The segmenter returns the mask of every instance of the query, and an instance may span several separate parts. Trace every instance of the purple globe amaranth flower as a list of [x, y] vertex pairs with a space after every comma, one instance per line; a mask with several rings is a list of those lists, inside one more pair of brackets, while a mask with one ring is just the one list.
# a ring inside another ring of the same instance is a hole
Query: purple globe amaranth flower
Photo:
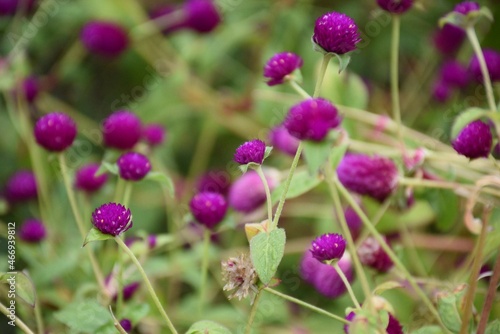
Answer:
[[123, 53], [127, 49], [129, 42], [127, 32], [119, 25], [113, 22], [105, 21], [91, 21], [86, 24], [81, 31], [80, 38], [83, 44], [89, 52], [102, 56], [112, 58], [116, 57]]
[[393, 161], [385, 157], [379, 156], [370, 156], [362, 154], [347, 154], [340, 163], [337, 168], [338, 177], [341, 183], [348, 189], [356, 193], [369, 196], [379, 201], [383, 201], [390, 196], [397, 186], [398, 182], [398, 170]]
[[301, 57], [293, 53], [289, 52], [284, 52], [282, 53], [276, 53], [273, 57], [269, 59], [264, 68], [264, 77], [269, 78], [269, 81], [266, 82], [270, 86], [281, 84], [285, 81], [285, 78], [303, 65], [303, 61]]
[[385, 273], [393, 267], [393, 262], [375, 238], [371, 236], [368, 236], [359, 247], [357, 252], [360, 259], [361, 263], [374, 269], [381, 273]]
[[400, 14], [404, 13], [405, 12], [411, 8], [413, 4], [413, 0], [377, 0], [378, 5], [383, 9], [391, 13]]
[[20, 229], [19, 234], [19, 238], [23, 241], [30, 243], [37, 243], [41, 241], [45, 238], [46, 234], [46, 228], [40, 220], [34, 219], [27, 219], [23, 224]]
[[359, 237], [363, 226], [363, 223], [361, 219], [354, 209], [351, 207], [347, 207], [344, 211], [344, 215], [350, 232], [354, 241], [355, 240]]
[[10, 16], [14, 15], [18, 11], [23, 10], [28, 12], [32, 10], [34, 7], [36, 0], [0, 0], [0, 16]]
[[100, 167], [100, 165], [96, 163], [90, 163], [78, 169], [75, 175], [75, 185], [76, 189], [90, 193], [94, 192], [100, 189], [106, 182], [108, 178], [108, 174], [102, 174], [98, 176], [95, 175]]
[[132, 324], [130, 320], [126, 318], [124, 318], [119, 321], [120, 325], [123, 329], [124, 330], [128, 333], [132, 330]]
[[[483, 54], [485, 59], [486, 65], [491, 81], [494, 82], [500, 81], [500, 53], [495, 50], [489, 49], [484, 49]], [[477, 81], [481, 83], [483, 82], [483, 77], [479, 62], [479, 61], [476, 55], [473, 55], [470, 62], [469, 66], [469, 70], [473, 78]]]
[[464, 30], [454, 25], [447, 23], [440, 29], [435, 33], [433, 39], [434, 45], [442, 54], [447, 55], [451, 55], [457, 52], [461, 46], [466, 37], [466, 34]]
[[318, 237], [312, 242], [310, 252], [312, 253], [313, 257], [322, 262], [340, 259], [343, 255], [345, 251], [346, 245], [346, 241], [342, 235], [334, 233], [328, 233]]
[[457, 61], [453, 60], [444, 63], [441, 67], [440, 73], [442, 82], [451, 86], [454, 87], [462, 88], [466, 87], [469, 81], [469, 73], [466, 67]]
[[[122, 291], [123, 293], [123, 300], [126, 301], [130, 300], [139, 288], [140, 286], [140, 282], [133, 282], [124, 286]], [[113, 300], [116, 301], [118, 296], [117, 297], [117, 293], [116, 292], [113, 296]]]
[[282, 125], [279, 125], [271, 130], [269, 137], [272, 146], [277, 149], [289, 155], [294, 156], [300, 143], [300, 140], [290, 134], [286, 128]]
[[[389, 334], [403, 334], [403, 330], [402, 327], [397, 319], [390, 313], [389, 314], [389, 319], [388, 324], [386, 328], [386, 333]], [[350, 312], [346, 317], [345, 319], [351, 323], [355, 321], [356, 316], [355, 312]], [[349, 334], [349, 324], [345, 324], [347, 325], [344, 325], [344, 333]]]
[[452, 89], [449, 84], [445, 83], [443, 80], [439, 80], [434, 84], [432, 94], [433, 97], [437, 102], [444, 103], [449, 100], [450, 97], [452, 92]]
[[33, 76], [28, 76], [30, 77], [25, 78], [22, 83], [22, 87], [24, 95], [25, 98], [28, 103], [33, 103], [39, 93], [39, 84], [37, 78]]
[[219, 193], [225, 195], [228, 193], [231, 183], [230, 176], [226, 171], [220, 170], [213, 170], [204, 174], [198, 179], [196, 189], [200, 192], [204, 192], [206, 191]]
[[313, 37], [312, 38], [313, 42], [320, 47], [326, 52], [341, 55], [356, 49], [356, 44], [361, 41], [356, 24], [352, 18], [344, 14], [336, 12], [330, 12], [323, 15], [316, 20]]
[[265, 154], [266, 146], [264, 142], [260, 140], [257, 139], [246, 142], [238, 147], [234, 155], [234, 159], [238, 164], [244, 165], [249, 163], [262, 164]]
[[152, 234], [153, 235], [148, 235], [147, 240], [148, 248], [150, 249], [154, 249], [156, 247], [157, 243], [157, 236]]
[[312, 98], [303, 101], [291, 107], [287, 116], [284, 122], [285, 127], [291, 135], [301, 140], [322, 141], [327, 135], [330, 130], [336, 128], [341, 122], [341, 118], [338, 113], [337, 108], [328, 100], [320, 98]]
[[[235, 210], [244, 213], [249, 213], [260, 207], [260, 206], [266, 202], [265, 188], [257, 172], [251, 170], [244, 174], [237, 180], [232, 185], [229, 190], [228, 197], [228, 204]], [[264, 169], [263, 171], [271, 191], [279, 184], [279, 172], [273, 169]]]
[[477, 120], [470, 123], [463, 128], [454, 140], [452, 140], [452, 145], [456, 152], [469, 158], [470, 159], [474, 159], [484, 157], [484, 158], [488, 157], [492, 147], [492, 133], [489, 125], [479, 120]]
[[156, 146], [160, 145], [164, 142], [166, 134], [165, 128], [162, 125], [158, 124], [147, 124], [149, 125], [145, 125], [142, 129], [142, 137], [145, 142], [151, 146]]
[[476, 2], [472, 1], [463, 1], [455, 6], [454, 8], [454, 12], [455, 12], [465, 15], [472, 11], [476, 11], [480, 9], [480, 5]]
[[216, 28], [221, 21], [221, 18], [215, 4], [212, 0], [189, 0], [184, 3], [183, 7], [186, 17], [185, 22], [185, 26], [191, 29], [200, 33], [206, 33], [210, 32]]
[[108, 147], [124, 150], [131, 149], [136, 145], [140, 138], [142, 128], [140, 119], [132, 112], [125, 110], [121, 110], [113, 113], [103, 121], [103, 129], [104, 145]]
[[196, 220], [201, 224], [205, 226], [210, 229], [214, 228], [215, 226], [223, 220], [227, 211], [228, 205], [223, 195], [218, 193], [208, 192], [200, 192], [193, 197], [190, 202], [190, 208], [191, 212]]
[[123, 154], [118, 158], [117, 162], [120, 178], [131, 181], [137, 181], [141, 180], [148, 174], [151, 169], [151, 164], [148, 158], [142, 154], [135, 152], [128, 152]]
[[96, 228], [103, 233], [115, 236], [119, 235], [132, 227], [133, 223], [131, 219], [132, 215], [129, 209], [122, 205], [117, 203], [106, 203], [97, 208], [92, 214], [92, 222], [95, 227]]
[[77, 134], [77, 126], [73, 119], [69, 116], [60, 112], [52, 112], [41, 117], [36, 123], [34, 129], [34, 135], [38, 144], [49, 151], [60, 152], [71, 146]]
[[12, 175], [8, 180], [6, 185], [5, 192], [5, 197], [9, 203], [16, 203], [26, 201], [37, 198], [37, 185], [36, 181], [35, 176], [32, 171], [25, 170], [21, 170]]

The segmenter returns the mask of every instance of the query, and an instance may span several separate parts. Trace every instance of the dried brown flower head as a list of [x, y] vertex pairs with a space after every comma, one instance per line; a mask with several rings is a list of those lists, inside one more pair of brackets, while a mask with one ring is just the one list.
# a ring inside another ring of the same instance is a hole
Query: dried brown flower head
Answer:
[[247, 254], [242, 254], [237, 257], [232, 257], [225, 261], [221, 261], [223, 280], [226, 283], [222, 290], [227, 291], [236, 290], [227, 297], [230, 299], [237, 296], [239, 300], [246, 297], [253, 292], [257, 292], [257, 288], [256, 284], [258, 277], [250, 258]]

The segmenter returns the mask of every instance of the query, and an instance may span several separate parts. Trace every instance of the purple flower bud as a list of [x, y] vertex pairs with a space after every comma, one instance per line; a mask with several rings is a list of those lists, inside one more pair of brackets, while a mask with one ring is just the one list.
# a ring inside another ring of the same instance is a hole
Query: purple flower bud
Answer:
[[90, 163], [82, 167], [78, 170], [75, 175], [75, 185], [76, 189], [90, 193], [94, 192], [100, 189], [106, 182], [108, 178], [108, 174], [102, 174], [98, 176], [95, 175], [99, 168], [99, 164], [94, 163]]
[[271, 58], [269, 59], [264, 68], [264, 77], [269, 78], [269, 81], [266, 83], [270, 86], [281, 84], [284, 82], [286, 76], [292, 74], [296, 70], [303, 66], [303, 61], [301, 57], [293, 53], [289, 52], [284, 52], [276, 54]]
[[46, 235], [46, 231], [45, 227], [41, 221], [36, 219], [27, 219], [23, 224], [20, 229], [19, 234], [20, 239], [26, 242], [31, 243], [37, 243], [43, 240]]
[[356, 213], [352, 207], [349, 207], [344, 210], [344, 215], [349, 229], [352, 236], [353, 240], [356, 240], [359, 236], [361, 232], [363, 225], [363, 223], [361, 219], [357, 213]]
[[123, 329], [124, 330], [128, 333], [132, 330], [132, 324], [130, 320], [125, 318], [124, 318], [119, 321], [120, 325]]
[[435, 33], [433, 40], [435, 46], [442, 54], [447, 55], [451, 55], [457, 52], [460, 47], [465, 39], [466, 35], [465, 31], [458, 27], [451, 24], [446, 24]]
[[165, 139], [166, 132], [164, 127], [162, 125], [158, 124], [147, 124], [149, 125], [145, 125], [142, 129], [142, 136], [143, 140], [151, 146], [157, 146], [163, 143]]
[[357, 25], [352, 18], [344, 14], [336, 12], [331, 12], [323, 15], [316, 20], [313, 37], [312, 36], [313, 42], [323, 49], [324, 51], [341, 55], [356, 49], [356, 44], [360, 42], [361, 38], [359, 37]]
[[378, 5], [383, 9], [391, 13], [400, 14], [404, 13], [405, 12], [411, 8], [413, 4], [413, 0], [377, 0]]
[[197, 183], [197, 187], [196, 188], [198, 192], [215, 192], [224, 195], [228, 193], [231, 182], [230, 177], [228, 173], [224, 171], [213, 170], [208, 172], [200, 177]]
[[89, 52], [102, 56], [111, 58], [119, 56], [122, 53], [127, 49], [129, 42], [127, 32], [119, 25], [113, 22], [103, 21], [91, 21], [84, 26], [81, 32], [80, 39]]
[[335, 128], [341, 123], [341, 119], [336, 108], [332, 103], [325, 99], [319, 98], [312, 98], [303, 101], [291, 107], [287, 116], [284, 122], [285, 127], [291, 135], [301, 140], [322, 141], [327, 135], [330, 130]]
[[487, 158], [492, 148], [492, 133], [489, 125], [479, 120], [477, 120], [470, 123], [463, 128], [458, 135], [452, 142], [452, 146], [458, 154], [463, 155], [471, 159], [481, 158], [482, 157]]
[[127, 285], [123, 288], [123, 297], [124, 301], [130, 300], [133, 296], [140, 286], [140, 282], [134, 282]]
[[280, 125], [272, 129], [269, 135], [272, 146], [277, 149], [289, 155], [293, 156], [295, 155], [300, 142], [296, 137], [292, 136], [284, 126]]
[[196, 220], [201, 224], [205, 226], [210, 229], [214, 228], [217, 224], [221, 222], [225, 216], [228, 206], [226, 201], [222, 195], [217, 193], [209, 192], [202, 192], [197, 194], [192, 198], [190, 202], [190, 206], [191, 212]]
[[438, 80], [434, 85], [432, 95], [435, 100], [440, 103], [444, 103], [449, 100], [452, 91], [450, 86], [442, 80]]
[[[390, 313], [389, 314], [389, 320], [388, 324], [386, 328], [386, 333], [389, 334], [403, 334], [403, 332], [402, 327], [397, 319]], [[356, 321], [355, 320], [355, 316], [356, 316], [355, 312], [350, 312], [346, 317], [345, 319], [350, 322]], [[344, 326], [344, 332], [347, 334], [349, 333], [349, 325], [347, 324], [345, 325]]]
[[454, 9], [454, 12], [460, 13], [464, 15], [466, 15], [470, 12], [472, 11], [476, 11], [480, 9], [480, 5], [476, 2], [472, 1], [465, 1], [456, 5]]
[[21, 170], [12, 175], [7, 182], [5, 193], [6, 198], [8, 202], [12, 203], [16, 203], [26, 201], [37, 198], [37, 185], [36, 181], [35, 176], [33, 172], [25, 170]]
[[221, 18], [213, 1], [211, 0], [189, 0], [183, 4], [183, 9], [185, 12], [186, 17], [185, 26], [186, 26], [199, 33], [206, 33], [210, 32], [215, 29], [220, 22]]
[[346, 241], [342, 235], [334, 233], [327, 233], [329, 234], [324, 234], [318, 237], [312, 242], [310, 251], [315, 259], [321, 262], [330, 261], [336, 259], [336, 260], [340, 259], [343, 255], [345, 251], [346, 245]]
[[140, 153], [134, 152], [128, 152], [123, 154], [118, 158], [117, 163], [120, 177], [124, 179], [124, 180], [137, 181], [141, 180], [148, 174], [151, 169], [151, 164], [148, 158]]
[[60, 112], [53, 112], [43, 116], [35, 123], [34, 134], [37, 143], [48, 151], [59, 152], [63, 151], [71, 145], [76, 137], [77, 131], [76, 123], [74, 122], [72, 118], [65, 114]]
[[391, 195], [397, 186], [398, 182], [398, 170], [393, 161], [385, 157], [379, 156], [370, 156], [362, 154], [347, 154], [340, 163], [337, 169], [338, 178], [343, 185], [348, 189], [356, 193], [369, 196], [381, 202]]
[[469, 81], [469, 74], [467, 68], [461, 64], [457, 61], [452, 60], [444, 63], [441, 68], [441, 76], [442, 82], [449, 85], [453, 87], [463, 88], [466, 87]]
[[[494, 82], [500, 81], [500, 53], [494, 50], [490, 49], [484, 49], [483, 54], [485, 59], [486, 65], [491, 81]], [[469, 70], [473, 78], [477, 81], [481, 83], [483, 82], [483, 76], [480, 68], [479, 61], [476, 55], [473, 55], [470, 62], [469, 66]]]
[[154, 234], [147, 236], [147, 241], [149, 249], [154, 249], [156, 247], [157, 243], [157, 239], [156, 235], [152, 235]]
[[393, 267], [393, 262], [374, 237], [370, 237], [372, 236], [366, 238], [360, 246], [357, 252], [360, 259], [361, 263], [374, 269], [381, 273], [385, 273], [386, 272]]
[[249, 163], [262, 164], [264, 158], [266, 147], [265, 143], [260, 140], [256, 139], [251, 141], [246, 142], [238, 147], [234, 155], [234, 159], [238, 164], [244, 165]]
[[131, 149], [136, 145], [140, 138], [141, 134], [141, 120], [133, 113], [126, 110], [121, 110], [113, 113], [103, 121], [103, 129], [104, 145], [108, 147], [124, 150]]
[[124, 206], [120, 204], [116, 203], [108, 203], [102, 205], [95, 210], [92, 214], [92, 222], [95, 227], [100, 231], [105, 234], [109, 234], [113, 236], [116, 236], [126, 231], [131, 228], [133, 224], [131, 220], [132, 216], [130, 210]]
[[15, 15], [17, 11], [21, 11], [22, 10], [26, 12], [27, 12], [31, 11], [34, 7], [36, 0], [0, 0], [0, 16], [11, 16]]
[[[240, 212], [247, 213], [252, 212], [266, 202], [265, 188], [259, 176], [255, 171], [251, 170], [244, 174], [237, 180], [232, 185], [229, 191], [228, 198], [229, 205], [235, 210]], [[268, 183], [271, 192], [278, 184], [279, 178], [279, 174], [276, 170], [264, 169], [264, 174]]]
[[32, 104], [38, 95], [39, 91], [39, 86], [37, 78], [33, 76], [31, 76], [24, 79], [22, 85], [24, 96], [27, 102]]

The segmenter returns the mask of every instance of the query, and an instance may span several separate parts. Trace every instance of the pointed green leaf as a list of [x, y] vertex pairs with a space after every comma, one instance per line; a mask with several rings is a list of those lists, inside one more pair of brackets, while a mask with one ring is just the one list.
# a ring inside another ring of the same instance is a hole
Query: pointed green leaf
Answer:
[[117, 175], [119, 174], [118, 167], [116, 163], [112, 164], [108, 162], [104, 161], [103, 160], [98, 170], [96, 171], [95, 176], [98, 176], [105, 173], [106, 171], [111, 173], [115, 175]]
[[373, 293], [376, 295], [379, 295], [386, 291], [398, 288], [402, 288], [403, 286], [400, 282], [394, 281], [388, 281], [379, 285], [375, 288]]
[[174, 184], [171, 178], [167, 175], [163, 173], [159, 172], [150, 172], [146, 175], [145, 179], [157, 182], [162, 185], [167, 187], [167, 188], [169, 192], [170, 196], [174, 196], [174, 193], [175, 189]]
[[[301, 195], [306, 193], [314, 188], [322, 182], [323, 178], [319, 175], [312, 176], [306, 171], [300, 171], [295, 173], [292, 179], [290, 184], [286, 195], [286, 199], [296, 198]], [[279, 200], [283, 191], [285, 186], [283, 182], [277, 187], [275, 188], [271, 194], [273, 204], [276, 204]]]
[[203, 320], [195, 323], [190, 327], [186, 333], [187, 334], [231, 334], [231, 331], [229, 330], [225, 327], [213, 321]]
[[345, 70], [350, 62], [351, 57], [349, 53], [346, 53], [341, 55], [333, 53], [335, 55], [339, 62], [339, 68], [338, 73], [340, 73]]
[[12, 273], [0, 273], [0, 283], [11, 285], [15, 285], [15, 292], [17, 296], [28, 304], [32, 307], [34, 307], [36, 302], [36, 291], [33, 282], [29, 276], [22, 272], [14, 272]]
[[452, 127], [451, 132], [451, 139], [455, 139], [464, 127], [470, 123], [487, 115], [488, 115], [488, 111], [480, 108], [469, 108], [462, 112], [455, 120]]
[[93, 227], [92, 227], [90, 231], [88, 233], [86, 237], [82, 247], [83, 247], [90, 242], [97, 241], [106, 240], [114, 238], [115, 237], [109, 234], [105, 234], [98, 230], [97, 228]]
[[325, 140], [321, 142], [303, 141], [303, 153], [310, 175], [316, 175], [321, 167], [329, 157], [331, 150], [331, 141]]
[[460, 290], [449, 293], [438, 297], [437, 305], [437, 309], [443, 323], [449, 330], [455, 333], [459, 333], [462, 323], [460, 310], [463, 297], [466, 290], [463, 286]]
[[340, 163], [346, 152], [348, 147], [348, 144], [341, 144], [340, 146], [334, 147], [331, 151], [330, 158], [330, 162], [333, 169], [336, 170], [336, 169]]
[[97, 300], [88, 299], [86, 300], [78, 300], [74, 301], [58, 312], [54, 313], [54, 318], [67, 326], [71, 329], [70, 333], [98, 333], [99, 328], [107, 324], [112, 324], [112, 319], [107, 309], [100, 304]]
[[284, 253], [286, 238], [285, 230], [280, 228], [281, 229], [275, 229], [268, 233], [259, 233], [250, 240], [250, 248], [251, 258], [256, 271], [261, 281], [265, 284], [270, 283], [280, 263]]

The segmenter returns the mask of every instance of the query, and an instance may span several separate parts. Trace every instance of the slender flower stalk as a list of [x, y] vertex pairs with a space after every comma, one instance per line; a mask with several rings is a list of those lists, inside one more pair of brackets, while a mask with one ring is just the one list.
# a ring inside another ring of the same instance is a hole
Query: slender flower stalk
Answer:
[[268, 221], [272, 223], [273, 218], [272, 213], [272, 202], [270, 190], [269, 185], [262, 169], [261, 165], [257, 165], [259, 166], [255, 169], [256, 171], [263, 183], [266, 195], [267, 206], [268, 216]]
[[323, 55], [323, 57], [319, 73], [318, 75], [313, 97], [314, 98], [318, 97], [320, 93], [324, 78], [330, 59], [334, 56], [330, 53], [327, 53]]
[[294, 80], [290, 80], [288, 81], [291, 87], [302, 97], [306, 99], [308, 99], [312, 97]]
[[129, 205], [130, 200], [132, 192], [133, 184], [131, 181], [125, 181], [125, 188], [124, 192], [123, 201], [122, 202], [125, 207], [128, 207]]
[[254, 300], [252, 306], [248, 320], [245, 330], [245, 334], [250, 334], [251, 332], [252, 326], [255, 316], [257, 312], [258, 307], [258, 303], [262, 294], [262, 290], [259, 290], [256, 295]]
[[348, 280], [342, 270], [339, 266], [336, 260], [332, 264], [332, 265], [343, 282], [354, 304], [357, 309], [361, 309], [361, 307], [356, 297]]
[[131, 250], [127, 247], [123, 241], [119, 236], [115, 236], [114, 239], [123, 251], [129, 256], [132, 261], [136, 266], [142, 277], [150, 295], [163, 318], [167, 324], [168, 328], [170, 329], [171, 333], [176, 334], [178, 333], [172, 323], [170, 319], [165, 311], [148, 278], [145, 272], [140, 263], [136, 257]]
[[35, 302], [34, 310], [37, 327], [37, 330], [38, 334], [44, 334], [45, 332], [44, 322], [43, 320], [40, 304], [38, 299], [36, 303]]
[[[20, 318], [16, 316], [15, 318], [15, 322], [16, 326], [20, 328], [25, 334], [35, 334]], [[10, 313], [6, 306], [1, 303], [0, 304], [0, 312], [4, 314], [7, 318], [10, 314]]]
[[400, 33], [400, 15], [396, 14], [392, 14], [392, 34], [391, 51], [390, 66], [391, 88], [392, 105], [393, 113], [393, 117], [397, 124], [397, 135], [399, 143], [404, 146], [403, 136], [402, 129], [401, 112], [400, 107], [399, 84], [399, 59], [398, 55], [399, 51]]
[[203, 250], [201, 274], [200, 295], [199, 311], [202, 312], [206, 303], [205, 298], [208, 272], [209, 262], [209, 250], [211, 235], [211, 230], [205, 228], [203, 236]]
[[496, 292], [498, 284], [500, 280], [500, 252], [499, 252], [496, 259], [492, 277], [491, 277], [487, 295], [483, 307], [480, 320], [477, 329], [477, 333], [481, 334], [485, 332], [491, 310], [495, 300]]

